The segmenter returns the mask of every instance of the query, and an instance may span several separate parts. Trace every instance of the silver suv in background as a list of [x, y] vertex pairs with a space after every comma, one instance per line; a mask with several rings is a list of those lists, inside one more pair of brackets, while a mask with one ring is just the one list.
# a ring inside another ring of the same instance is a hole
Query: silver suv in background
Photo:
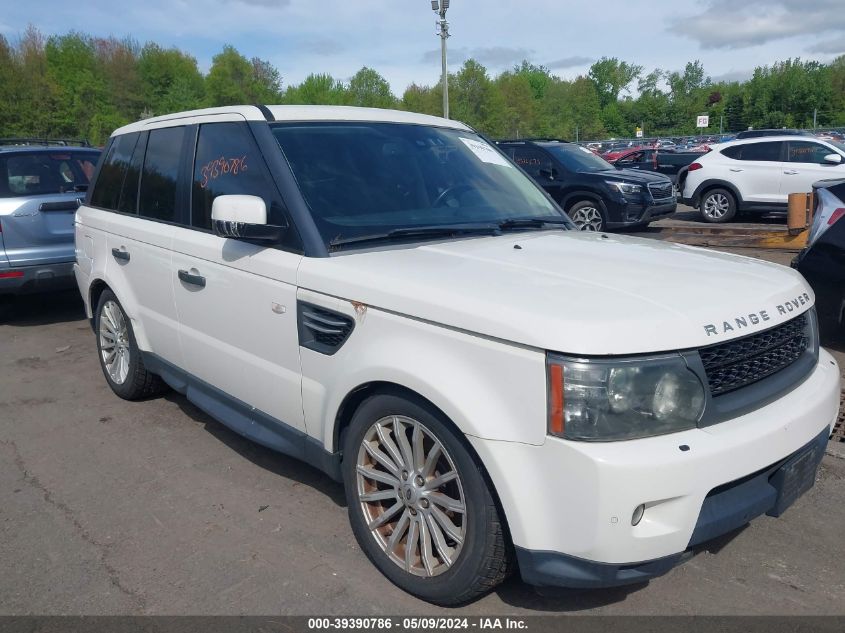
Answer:
[[73, 265], [75, 260], [74, 237], [74, 214], [84, 197], [101, 152], [82, 141], [19, 139], [0, 139], [0, 300], [12, 295], [74, 286]]

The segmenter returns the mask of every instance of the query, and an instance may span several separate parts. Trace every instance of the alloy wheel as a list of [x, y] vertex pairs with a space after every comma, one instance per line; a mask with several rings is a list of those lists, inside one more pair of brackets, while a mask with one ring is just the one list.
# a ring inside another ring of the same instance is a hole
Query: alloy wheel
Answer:
[[378, 545], [391, 561], [410, 574], [423, 577], [434, 577], [446, 571], [455, 564], [461, 553], [467, 533], [467, 508], [460, 476], [445, 446], [421, 423], [408, 417], [395, 415], [382, 418], [371, 425], [364, 436], [358, 452], [356, 466], [356, 491], [367, 527]]
[[109, 376], [114, 383], [121, 384], [125, 382], [129, 372], [130, 354], [129, 333], [124, 314], [116, 302], [109, 300], [104, 303], [101, 310], [99, 322], [99, 338], [101, 357], [104, 366]]
[[585, 206], [571, 212], [570, 218], [580, 231], [599, 231], [603, 230], [603, 219], [599, 210], [595, 207]]
[[708, 217], [715, 220], [721, 219], [723, 217], [727, 214], [730, 208], [730, 203], [728, 199], [724, 194], [718, 193], [709, 196], [704, 203], [703, 213]]

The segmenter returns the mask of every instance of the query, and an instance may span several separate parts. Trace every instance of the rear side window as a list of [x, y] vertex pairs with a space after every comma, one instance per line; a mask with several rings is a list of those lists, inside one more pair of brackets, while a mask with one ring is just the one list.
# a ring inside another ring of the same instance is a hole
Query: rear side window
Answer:
[[92, 152], [64, 152], [52, 150], [44, 153], [29, 152], [15, 155], [0, 156], [0, 197], [5, 198], [9, 197], [32, 196], [73, 192], [77, 186], [88, 185], [99, 155]]
[[783, 142], [761, 142], [734, 146], [723, 149], [721, 153], [726, 156], [733, 159], [745, 161], [778, 162], [782, 161]]
[[535, 179], [539, 179], [541, 175], [539, 171], [544, 170], [548, 171], [552, 169], [551, 159], [543, 152], [534, 148], [528, 147], [516, 147], [514, 150], [514, 161]]
[[132, 154], [138, 140], [139, 133], [116, 136], [112, 141], [91, 195], [90, 201], [93, 206], [105, 209], [116, 210], [119, 204], [121, 191]]
[[152, 130], [149, 134], [141, 178], [139, 201], [139, 214], [144, 217], [171, 222], [176, 221], [177, 184], [181, 152], [185, 131], [185, 127], [173, 127]]
[[138, 193], [140, 178], [140, 174], [143, 163], [145, 150], [147, 143], [148, 133], [144, 132], [140, 136], [136, 145], [124, 177], [119, 200], [117, 210], [124, 213], [137, 214], [138, 210]]

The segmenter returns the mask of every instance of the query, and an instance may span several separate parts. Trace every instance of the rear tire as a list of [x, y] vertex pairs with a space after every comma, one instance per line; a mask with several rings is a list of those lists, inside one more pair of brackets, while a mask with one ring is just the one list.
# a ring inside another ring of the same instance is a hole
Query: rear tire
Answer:
[[350, 522], [357, 541], [371, 562], [391, 581], [405, 591], [434, 604], [452, 606], [468, 602], [495, 588], [509, 573], [512, 556], [504, 525], [480, 467], [441, 413], [420, 399], [402, 394], [377, 394], [366, 399], [356, 411], [344, 437], [343, 472]]
[[102, 371], [112, 391], [121, 398], [128, 400], [138, 400], [159, 395], [167, 391], [168, 387], [161, 378], [146, 369], [134, 335], [131, 321], [124, 311], [119, 301], [110, 289], [105, 289], [99, 299], [95, 316], [95, 330], [98, 354]]
[[700, 210], [703, 220], [709, 223], [725, 223], [731, 221], [737, 215], [737, 204], [736, 199], [730, 191], [718, 188], [709, 190], [703, 194], [700, 204]]

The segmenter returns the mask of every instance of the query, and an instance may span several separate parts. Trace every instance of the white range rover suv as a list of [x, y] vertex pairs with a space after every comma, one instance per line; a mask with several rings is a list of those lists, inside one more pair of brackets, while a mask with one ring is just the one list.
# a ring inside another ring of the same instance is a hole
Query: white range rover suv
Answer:
[[324, 471], [345, 485], [351, 527], [367, 557], [395, 584], [425, 600], [445, 605], [465, 602], [494, 587], [514, 569], [530, 584], [589, 588], [639, 582], [668, 571], [699, 544], [765, 514], [778, 516], [812, 484], [839, 406], [840, 373], [830, 354], [819, 348], [813, 292], [799, 274], [785, 267], [683, 246], [576, 230], [558, 206], [506, 156], [460, 122], [402, 112], [351, 108], [242, 106], [189, 112], [141, 121], [115, 131], [108, 144], [86, 202], [76, 213], [77, 278], [96, 337], [98, 354], [107, 383], [123, 399], [145, 398], [171, 387], [236, 432]]
[[715, 223], [729, 222], [739, 213], [757, 213], [786, 212], [789, 193], [810, 193], [814, 183], [821, 180], [845, 178], [845, 145], [812, 137], [792, 136], [769, 136], [738, 140], [712, 146], [711, 150], [691, 164], [682, 179], [682, 196], [684, 203], [699, 208], [704, 220]]

